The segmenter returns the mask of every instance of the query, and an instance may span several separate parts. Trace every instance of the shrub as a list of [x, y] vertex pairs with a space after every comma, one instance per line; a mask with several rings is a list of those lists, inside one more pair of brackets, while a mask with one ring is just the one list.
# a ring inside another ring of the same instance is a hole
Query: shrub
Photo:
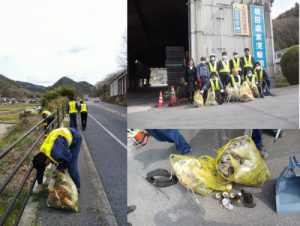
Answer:
[[283, 75], [287, 80], [290, 85], [295, 85], [299, 84], [299, 45], [295, 45], [297, 46], [290, 47], [282, 56], [280, 64], [282, 69]]

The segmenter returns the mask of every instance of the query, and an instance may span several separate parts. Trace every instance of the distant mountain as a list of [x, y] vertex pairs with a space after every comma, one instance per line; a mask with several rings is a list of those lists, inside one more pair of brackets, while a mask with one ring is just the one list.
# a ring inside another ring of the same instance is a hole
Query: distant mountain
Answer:
[[17, 81], [16, 82], [16, 83], [29, 90], [35, 92], [40, 92], [42, 93], [46, 91], [52, 90], [60, 86], [69, 86], [74, 87], [76, 88], [78, 93], [89, 94], [91, 94], [91, 89], [94, 86], [84, 81], [78, 82], [77, 82], [67, 77], [63, 77], [60, 79], [54, 84], [52, 86], [46, 87], [25, 82]]
[[12, 97], [16, 98], [31, 97], [29, 98], [39, 97], [40, 95], [40, 93], [33, 92], [25, 88], [19, 84], [15, 81], [8, 78], [3, 75], [0, 74], [0, 97]]
[[69, 86], [74, 87], [76, 88], [78, 93], [88, 94], [92, 93], [91, 92], [92, 87], [94, 86], [88, 83], [83, 81], [79, 82], [75, 82], [75, 81], [67, 77], [62, 77], [62, 78], [58, 80], [55, 84], [46, 88], [45, 91], [52, 90], [60, 86]]
[[36, 85], [31, 83], [19, 81], [16, 81], [16, 83], [29, 90], [33, 92], [38, 92], [43, 93], [47, 87], [39, 85]]

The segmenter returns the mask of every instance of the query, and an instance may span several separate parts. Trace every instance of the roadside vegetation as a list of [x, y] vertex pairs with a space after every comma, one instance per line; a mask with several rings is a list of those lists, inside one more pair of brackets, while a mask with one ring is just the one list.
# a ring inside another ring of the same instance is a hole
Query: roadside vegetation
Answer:
[[282, 74], [278, 74], [276, 77], [276, 87], [285, 87], [290, 86], [287, 80]]
[[117, 104], [123, 106], [127, 106], [127, 95], [128, 94], [124, 95], [122, 102], [119, 98], [120, 97], [110, 97], [109, 95], [101, 96], [100, 96], [99, 100], [110, 103], [115, 104]]

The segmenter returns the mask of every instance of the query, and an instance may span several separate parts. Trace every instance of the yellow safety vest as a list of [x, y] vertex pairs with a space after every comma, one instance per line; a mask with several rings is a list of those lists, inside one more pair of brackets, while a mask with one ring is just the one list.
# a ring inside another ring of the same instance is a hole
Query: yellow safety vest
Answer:
[[240, 58], [237, 58], [237, 63], [234, 58], [232, 58], [233, 64], [234, 65], [233, 69], [237, 69], [237, 70], [241, 71], [240, 64]]
[[59, 135], [64, 137], [66, 138], [68, 143], [68, 147], [70, 147], [71, 143], [72, 143], [73, 137], [69, 129], [65, 128], [60, 128], [52, 131], [47, 137], [42, 145], [40, 149], [40, 152], [44, 153], [50, 160], [56, 164], [60, 164], [61, 162], [58, 163], [57, 161], [53, 159], [51, 155], [51, 151], [55, 141]]
[[224, 59], [221, 60], [223, 67], [224, 68], [219, 71], [222, 72], [230, 72], [228, 60], [227, 60], [226, 64], [223, 60]]
[[217, 73], [215, 74], [218, 74], [217, 69], [217, 63], [215, 60], [214, 65], [213, 67], [210, 61], [209, 63], [210, 71], [210, 73], [215, 72]]
[[[252, 83], [255, 83], [255, 75], [253, 75], [252, 78]], [[246, 81], [249, 82], [249, 79], [247, 74], [246, 77]]]
[[86, 104], [81, 104], [81, 111], [79, 112], [87, 112], [87, 109]]
[[218, 79], [216, 77], [216, 88], [212, 79], [210, 79], [210, 81], [212, 90], [216, 91], [214, 90], [220, 90]]
[[244, 68], [247, 67], [253, 67], [253, 65], [251, 59], [251, 55], [249, 55], [248, 60], [248, 62], [246, 56], [244, 56], [244, 61], [245, 65], [244, 63]]
[[42, 114], [46, 114], [48, 116], [52, 114], [50, 113], [52, 112], [46, 110], [42, 111], [41, 115]]
[[69, 101], [69, 113], [77, 113], [76, 106], [76, 102], [75, 101], [71, 101], [70, 103]]
[[[236, 84], [233, 74], [231, 74], [231, 76], [232, 84], [235, 85]], [[238, 83], [242, 84], [241, 83], [241, 80], [239, 74], [238, 76]]]
[[261, 68], [259, 76], [258, 75], [256, 69], [254, 69], [254, 73], [257, 78], [258, 78], [258, 81], [262, 81], [263, 77], [263, 68]]

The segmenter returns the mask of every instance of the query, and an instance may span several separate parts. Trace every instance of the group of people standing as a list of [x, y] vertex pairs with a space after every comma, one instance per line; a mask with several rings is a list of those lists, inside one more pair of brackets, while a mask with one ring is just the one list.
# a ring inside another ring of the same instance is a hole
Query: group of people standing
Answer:
[[207, 63], [205, 57], [201, 57], [201, 61], [197, 68], [195, 66], [194, 61], [191, 57], [189, 60], [185, 70], [185, 82], [187, 94], [188, 94], [189, 104], [193, 104], [193, 98], [196, 88], [200, 89], [203, 96], [204, 100], [206, 100], [207, 94], [207, 90], [211, 88], [217, 93], [217, 96], [221, 95], [225, 97], [224, 88], [230, 83], [232, 87], [237, 83], [241, 84], [246, 81], [249, 82], [255, 82], [258, 87], [261, 97], [263, 97], [262, 92], [262, 85], [267, 84], [269, 90], [271, 82], [268, 75], [267, 71], [261, 67], [261, 63], [259, 61], [255, 62], [254, 57], [249, 54], [249, 48], [245, 48], [244, 51], [245, 55], [242, 57], [238, 57], [238, 52], [233, 52], [233, 58], [230, 60], [227, 59], [227, 52], [222, 52], [222, 57], [217, 63], [215, 54], [213, 53], [210, 54], [210, 59]]

